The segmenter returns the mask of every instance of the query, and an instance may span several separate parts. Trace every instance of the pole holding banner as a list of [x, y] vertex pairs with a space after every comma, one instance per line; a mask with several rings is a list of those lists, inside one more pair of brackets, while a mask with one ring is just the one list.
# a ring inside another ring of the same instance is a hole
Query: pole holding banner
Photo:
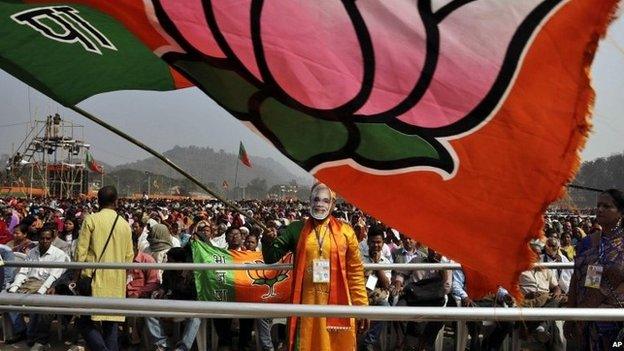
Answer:
[[251, 222], [261, 227], [265, 231], [269, 231], [264, 224], [246, 215], [243, 210], [233, 203], [227, 200], [210, 189], [205, 185], [166, 157], [137, 139], [132, 137], [124, 132], [100, 119], [92, 114], [74, 105], [69, 105], [68, 108], [78, 113], [97, 124], [112, 132], [149, 153], [169, 166], [183, 176], [191, 181], [212, 196], [240, 214], [244, 216]]

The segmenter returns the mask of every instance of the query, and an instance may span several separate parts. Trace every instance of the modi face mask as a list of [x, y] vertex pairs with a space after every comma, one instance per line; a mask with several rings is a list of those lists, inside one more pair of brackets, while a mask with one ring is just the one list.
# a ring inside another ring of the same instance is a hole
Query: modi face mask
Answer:
[[324, 220], [330, 215], [333, 208], [334, 202], [331, 191], [328, 187], [321, 185], [314, 187], [312, 191], [310, 205], [311, 203], [310, 212], [311, 217], [317, 220]]

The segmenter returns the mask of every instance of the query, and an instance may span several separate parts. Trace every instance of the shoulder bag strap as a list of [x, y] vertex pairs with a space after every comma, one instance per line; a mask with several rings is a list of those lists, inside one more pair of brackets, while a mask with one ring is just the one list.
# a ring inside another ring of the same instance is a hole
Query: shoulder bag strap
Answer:
[[[113, 223], [113, 225], [110, 231], [109, 235], [100, 255], [97, 262], [99, 263], [100, 262], [105, 251], [109, 243], [111, 238], [118, 219], [120, 216], [118, 213]], [[95, 273], [96, 269], [94, 269], [92, 275], [92, 279], [95, 275]]]

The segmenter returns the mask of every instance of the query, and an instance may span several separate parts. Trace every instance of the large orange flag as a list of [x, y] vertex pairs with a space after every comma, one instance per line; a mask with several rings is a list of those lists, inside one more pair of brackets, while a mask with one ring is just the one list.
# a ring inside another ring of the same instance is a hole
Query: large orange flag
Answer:
[[[515, 286], [519, 272], [529, 267], [532, 257], [526, 243], [541, 233], [543, 211], [560, 193], [579, 165], [578, 154], [590, 129], [589, 113], [593, 98], [588, 73], [598, 42], [617, 8], [618, 0], [434, 0], [284, 1], [242, 0], [122, 0], [113, 2], [91, 0], [39, 1], [0, 1], [0, 12], [9, 20], [0, 22], [0, 67], [64, 103], [71, 104], [89, 94], [118, 89], [173, 89], [188, 86], [188, 82], [145, 55], [145, 49], [162, 59], [246, 125], [266, 137], [281, 152], [365, 211], [464, 265], [469, 289], [479, 295], [503, 286], [517, 293]], [[46, 48], [40, 56], [34, 52]]]

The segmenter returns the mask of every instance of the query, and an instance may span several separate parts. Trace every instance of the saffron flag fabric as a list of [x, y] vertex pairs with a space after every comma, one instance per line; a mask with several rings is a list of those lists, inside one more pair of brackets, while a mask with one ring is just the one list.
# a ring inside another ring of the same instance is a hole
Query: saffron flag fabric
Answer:
[[[199, 299], [206, 301], [255, 302], [280, 303], [286, 303], [290, 301], [290, 297], [292, 270], [255, 270], [229, 270], [217, 271], [213, 270], [195, 271], [195, 279]], [[264, 264], [261, 252], [253, 251], [228, 251], [194, 239], [191, 243], [194, 263]], [[288, 254], [279, 263], [292, 263], [292, 254]]]
[[238, 157], [241, 162], [242, 163], [246, 166], [250, 168], [252, 167], [251, 162], [248, 155], [242, 142], [240, 142], [239, 148], [239, 152]]
[[[109, 68], [122, 70], [129, 77], [159, 77], [139, 64], [128, 67], [121, 57], [147, 48], [188, 80], [169, 80], [168, 89], [191, 82], [247, 126], [265, 137], [282, 153], [363, 210], [464, 265], [469, 292], [479, 296], [502, 286], [517, 294], [517, 276], [534, 260], [526, 242], [541, 235], [543, 210], [559, 196], [579, 165], [579, 154], [590, 129], [589, 113], [594, 96], [588, 73], [597, 46], [617, 8], [618, 0], [418, 0], [303, 1], [221, 0], [123, 0], [110, 2], [92, 0], [40, 1], [0, 1], [2, 14], [11, 21], [1, 21], [0, 67], [61, 101], [70, 102], [101, 90], [100, 81], [76, 75], [62, 60], [47, 62], [42, 55], [19, 55], [40, 50], [27, 42], [35, 39], [43, 45], [54, 45], [56, 56], [67, 50], [84, 51], [71, 62], [79, 68], [83, 59], [95, 66], [105, 56], [116, 61]], [[58, 16], [84, 28], [95, 27], [118, 51], [109, 49], [92, 29], [84, 37], [56, 39], [35, 23], [52, 25]], [[51, 83], [65, 76], [71, 84], [87, 85], [72, 94]], [[122, 27], [135, 36], [122, 47], [112, 35]], [[164, 89], [149, 79], [139, 89]], [[99, 48], [100, 53], [88, 51], [87, 40]], [[43, 8], [52, 8], [54, 13], [25, 12]], [[83, 21], [75, 21], [68, 13], [81, 17]]]
[[96, 173], [103, 174], [104, 170], [102, 166], [96, 162], [90, 152], [86, 152], [86, 159], [85, 161], [89, 170]]

